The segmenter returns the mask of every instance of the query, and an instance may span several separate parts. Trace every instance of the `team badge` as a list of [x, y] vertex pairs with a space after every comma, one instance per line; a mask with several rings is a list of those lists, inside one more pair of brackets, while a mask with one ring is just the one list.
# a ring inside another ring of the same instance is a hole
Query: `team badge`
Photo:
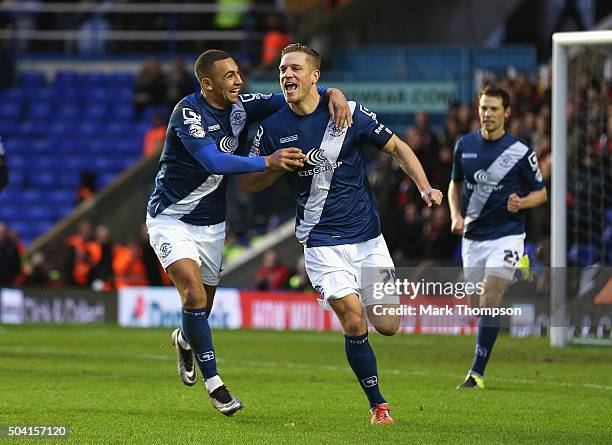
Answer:
[[166, 258], [171, 252], [172, 251], [172, 247], [170, 243], [162, 243], [160, 247], [161, 256], [162, 258]]
[[511, 166], [512, 166], [513, 161], [511, 156], [507, 155], [502, 155], [502, 157], [500, 159], [500, 164], [503, 168], [507, 168]]
[[203, 128], [200, 124], [191, 124], [189, 128], [188, 132], [190, 136], [197, 138], [202, 138], [205, 136], [205, 132]]
[[246, 120], [246, 113], [242, 110], [238, 109], [231, 112], [231, 120], [233, 125], [235, 126], [239, 126], [243, 124]]
[[328, 126], [328, 130], [330, 133], [332, 137], [337, 137], [341, 136], [346, 130], [346, 127], [344, 127], [338, 128], [333, 121]]

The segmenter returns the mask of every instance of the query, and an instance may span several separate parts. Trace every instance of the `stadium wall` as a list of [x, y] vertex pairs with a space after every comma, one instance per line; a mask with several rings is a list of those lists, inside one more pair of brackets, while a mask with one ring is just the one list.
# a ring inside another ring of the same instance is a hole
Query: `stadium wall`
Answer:
[[[121, 326], [137, 328], [173, 327], [180, 324], [181, 316], [180, 299], [175, 288], [169, 287], [126, 287], [119, 291], [98, 292], [73, 288], [41, 289], [0, 289], [0, 324], [46, 323], [73, 324], [117, 323]], [[341, 326], [332, 312], [322, 310], [317, 300], [317, 295], [312, 293], [283, 291], [273, 292], [219, 288], [215, 300], [215, 308], [209, 319], [211, 326], [217, 329], [257, 329], [323, 331], [341, 331]], [[464, 316], [455, 312], [450, 316], [426, 315], [404, 316], [400, 332], [406, 334], [435, 334], [456, 335], [475, 334], [478, 320], [475, 316]], [[572, 320], [569, 329], [570, 333], [580, 338], [612, 338], [612, 321], [609, 315], [610, 305], [604, 304], [586, 306], [581, 304], [569, 308]], [[522, 309], [522, 315], [509, 318], [508, 330], [511, 336], [548, 336], [549, 309], [547, 301], [526, 303], [517, 298], [504, 303], [509, 307]], [[408, 298], [402, 299], [402, 305], [416, 305], [440, 308], [456, 305], [457, 300], [451, 297], [418, 297], [418, 304]]]

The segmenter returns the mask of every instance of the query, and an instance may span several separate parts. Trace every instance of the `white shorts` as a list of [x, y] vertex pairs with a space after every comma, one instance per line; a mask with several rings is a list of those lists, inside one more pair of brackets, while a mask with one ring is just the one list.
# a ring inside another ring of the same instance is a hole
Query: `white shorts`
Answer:
[[191, 225], [166, 215], [159, 215], [154, 218], [147, 215], [146, 222], [151, 244], [161, 264], [166, 270], [172, 263], [185, 258], [191, 259], [199, 265], [203, 284], [214, 286], [218, 285], [221, 268], [225, 235], [225, 222], [207, 226], [201, 226]]
[[383, 283], [389, 280], [395, 280], [395, 272], [394, 265], [383, 236], [379, 234], [376, 238], [360, 243], [304, 248], [306, 272], [315, 290], [321, 295], [324, 308], [329, 309], [328, 300], [333, 299], [339, 299], [354, 293], [360, 297], [363, 306], [385, 303], [398, 304], [400, 298], [396, 295], [385, 295], [383, 300], [375, 298], [373, 290], [376, 283]]
[[478, 241], [468, 239], [464, 237], [462, 241], [462, 255], [465, 281], [474, 283], [483, 281], [486, 276], [490, 275], [499, 277], [508, 280], [513, 278], [516, 266], [519, 260], [524, 255], [524, 244], [525, 234], [507, 236], [492, 240]]

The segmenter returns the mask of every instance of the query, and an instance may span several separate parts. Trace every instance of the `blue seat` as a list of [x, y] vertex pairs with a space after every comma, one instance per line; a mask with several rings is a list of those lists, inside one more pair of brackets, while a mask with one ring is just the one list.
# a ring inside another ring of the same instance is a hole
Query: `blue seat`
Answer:
[[22, 106], [20, 102], [12, 102], [8, 101], [6, 102], [2, 102], [0, 106], [0, 120], [5, 120], [5, 119], [14, 121], [20, 119], [22, 114]]
[[48, 138], [44, 139], [38, 139], [33, 142], [31, 149], [37, 156], [42, 155], [48, 155], [53, 154], [54, 150], [53, 144], [53, 140]]
[[84, 121], [78, 128], [78, 133], [81, 137], [86, 138], [96, 138], [101, 135], [106, 133], [106, 125], [98, 122], [90, 122]]
[[118, 88], [114, 90], [113, 89], [112, 98], [115, 103], [128, 105], [133, 105], [134, 99], [134, 92], [132, 88]]
[[20, 88], [10, 88], [4, 90], [0, 92], [0, 96], [3, 102], [8, 102], [17, 103], [21, 104], [26, 98], [24, 91]]
[[43, 101], [39, 102], [31, 103], [27, 118], [33, 121], [38, 120], [42, 122], [48, 122], [54, 115], [54, 108], [52, 102]]
[[133, 73], [127, 72], [116, 72], [111, 74], [109, 79], [109, 83], [116, 86], [121, 86], [127, 88], [133, 88], [135, 76]]
[[20, 124], [19, 119], [15, 118], [5, 118], [0, 120], [0, 135], [6, 138], [11, 137], [20, 133]]
[[29, 165], [29, 162], [27, 158], [23, 156], [19, 155], [12, 155], [7, 157], [7, 163], [10, 170], [17, 169], [22, 170], [26, 169]]
[[49, 132], [49, 127], [41, 124], [42, 123], [32, 120], [26, 120], [19, 125], [19, 132], [22, 136], [33, 137], [41, 136]]
[[80, 84], [80, 80], [81, 80], [80, 76], [78, 72], [73, 70], [61, 70], [63, 71], [58, 71], [55, 77], [54, 81], [54, 85], [59, 86], [59, 85], [64, 86], [70, 86], [74, 88], [75, 86]]
[[68, 138], [73, 137], [74, 133], [73, 125], [72, 125], [67, 121], [61, 121], [55, 120], [48, 128], [48, 134], [55, 138]]
[[106, 73], [100, 72], [95, 72], [92, 71], [81, 74], [80, 84], [91, 88], [95, 87], [106, 86], [110, 82], [110, 78]]
[[131, 103], [122, 103], [115, 107], [112, 111], [116, 119], [125, 122], [130, 122], [134, 120], [135, 114], [134, 109]]
[[75, 120], [81, 116], [81, 108], [77, 104], [73, 103], [68, 103], [60, 105], [55, 114], [56, 118], [60, 120]]
[[32, 186], [39, 188], [45, 188], [50, 190], [57, 188], [61, 184], [60, 180], [61, 174], [58, 174], [50, 172], [40, 172], [31, 176], [30, 181]]
[[21, 217], [22, 213], [21, 208], [13, 205], [4, 204], [0, 198], [0, 221], [5, 221], [3, 222], [7, 223], [10, 227], [13, 220], [14, 221]]
[[113, 91], [108, 88], [95, 88], [91, 89], [87, 89], [85, 94], [88, 98], [88, 103], [91, 104], [96, 105], [100, 103], [105, 103], [113, 101]]
[[126, 137], [133, 133], [135, 127], [129, 123], [117, 122], [112, 122], [107, 126], [106, 130], [106, 134], [113, 137]]
[[38, 102], [50, 102], [53, 104], [57, 103], [59, 94], [57, 89], [49, 87], [47, 88], [41, 88], [30, 90], [27, 94], [32, 105]]
[[142, 141], [136, 143], [132, 140], [123, 140], [125, 141], [120, 141], [116, 143], [115, 147], [116, 149], [116, 153], [122, 155], [139, 155], [142, 151]]
[[55, 205], [63, 205], [65, 206], [70, 205], [74, 202], [75, 198], [75, 193], [72, 191], [56, 190], [48, 193], [48, 198], [47, 202], [51, 203]]
[[113, 118], [114, 116], [111, 109], [103, 104], [97, 103], [88, 107], [85, 107], [84, 111], [82, 115], [85, 120], [94, 121], [98, 122], [103, 121], [105, 122]]
[[19, 78], [19, 82], [22, 87], [26, 88], [46, 85], [46, 77], [44, 72], [40, 71], [27, 71], [29, 72], [24, 72], [20, 74]]

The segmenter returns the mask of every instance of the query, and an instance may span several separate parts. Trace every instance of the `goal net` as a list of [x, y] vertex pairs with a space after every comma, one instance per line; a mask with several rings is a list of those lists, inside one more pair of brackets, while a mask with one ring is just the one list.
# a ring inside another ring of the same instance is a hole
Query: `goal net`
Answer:
[[611, 330], [612, 320], [612, 42], [612, 30], [574, 33], [557, 33], [553, 37], [552, 134], [552, 159], [551, 266], [551, 318], [550, 323], [551, 345], [560, 347], [568, 343], [591, 343], [612, 344]]

